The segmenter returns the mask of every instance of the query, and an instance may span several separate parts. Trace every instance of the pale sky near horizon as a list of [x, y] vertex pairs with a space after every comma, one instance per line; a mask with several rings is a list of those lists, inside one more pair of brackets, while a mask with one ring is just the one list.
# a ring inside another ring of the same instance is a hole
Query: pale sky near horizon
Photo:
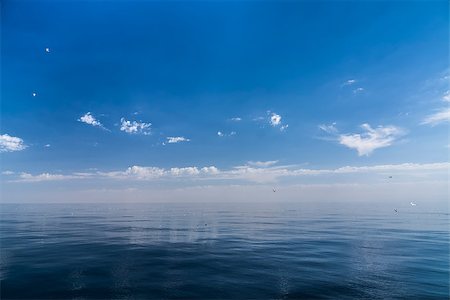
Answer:
[[348, 1], [246, 2], [68, 1], [6, 1], [1, 3], [1, 121], [0, 142], [2, 202], [40, 202], [169, 201], [198, 200], [225, 201], [362, 199], [371, 201], [436, 202], [448, 205], [450, 92], [449, 83], [449, 1]]

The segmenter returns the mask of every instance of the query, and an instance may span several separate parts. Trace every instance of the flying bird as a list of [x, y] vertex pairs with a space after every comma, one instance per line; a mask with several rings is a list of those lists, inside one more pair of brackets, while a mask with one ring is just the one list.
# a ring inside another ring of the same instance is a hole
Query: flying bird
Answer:
[[46, 53], [50, 53], [50, 48], [46, 47], [45, 50]]
[[33, 97], [36, 97], [37, 95], [36, 91], [35, 93], [34, 91], [32, 94]]
[[396, 209], [393, 210], [397, 213], [398, 213], [398, 210]]
[[277, 190], [273, 188], [273, 192], [275, 193], [276, 191]]
[[416, 206], [416, 203], [412, 202], [410, 202], [411, 207], [412, 206]]

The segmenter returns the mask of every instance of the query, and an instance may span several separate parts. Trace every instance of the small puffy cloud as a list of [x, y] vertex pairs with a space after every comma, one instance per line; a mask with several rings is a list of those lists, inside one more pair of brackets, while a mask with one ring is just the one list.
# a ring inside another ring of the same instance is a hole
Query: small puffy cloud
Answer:
[[281, 115], [278, 114], [273, 112], [268, 111], [267, 113], [269, 114], [269, 124], [273, 127], [277, 127], [281, 130], [279, 131], [284, 131], [287, 129], [289, 125], [287, 124], [282, 125], [282, 119]]
[[185, 142], [189, 142], [190, 140], [190, 139], [183, 137], [167, 137], [167, 143], [174, 143]]
[[246, 163], [250, 166], [255, 167], [269, 167], [278, 163], [278, 160], [273, 160], [275, 161], [249, 161]]
[[47, 148], [48, 148], [52, 146], [50, 144], [46, 144], [46, 145], [43, 146]]
[[287, 124], [285, 125], [283, 125], [280, 127], [280, 131], [284, 131], [290, 126]]
[[14, 137], [7, 134], [2, 134], [4, 135], [0, 135], [0, 152], [11, 152], [24, 150], [27, 146], [24, 143], [23, 139], [22, 139], [18, 137]]
[[237, 134], [236, 133], [235, 131], [232, 131], [229, 133], [228, 134], [221, 131], [218, 131], [217, 134], [219, 137], [233, 136]]
[[359, 156], [370, 155], [374, 150], [392, 145], [397, 139], [405, 134], [404, 130], [394, 126], [379, 126], [374, 129], [368, 124], [362, 124], [360, 127], [366, 131], [364, 133], [348, 134], [342, 134], [338, 136], [339, 143], [349, 148], [357, 150]]
[[330, 134], [334, 134], [338, 132], [338, 131], [335, 125], [336, 125], [336, 122], [331, 123], [333, 124], [328, 125], [324, 124], [321, 124], [317, 127], [321, 130], [325, 132]]
[[99, 127], [105, 129], [103, 125], [89, 112], [86, 113], [77, 120], [80, 122], [87, 123], [85, 124], [91, 125], [95, 127]]
[[280, 125], [281, 123], [281, 116], [275, 113], [271, 113], [270, 118], [270, 124], [275, 127], [276, 126]]
[[151, 126], [151, 123], [147, 123], [134, 121], [129, 121], [122, 117], [121, 119], [120, 130], [130, 134], [138, 134], [149, 135], [151, 134], [150, 130]]
[[341, 85], [344, 86], [348, 86], [356, 83], [357, 81], [354, 79], [350, 79], [346, 81]]
[[363, 89], [365, 88], [359, 87], [353, 90], [354, 95], [355, 94], [361, 93], [365, 90]]
[[231, 121], [238, 122], [242, 120], [242, 118], [238, 117], [234, 117], [230, 119]]

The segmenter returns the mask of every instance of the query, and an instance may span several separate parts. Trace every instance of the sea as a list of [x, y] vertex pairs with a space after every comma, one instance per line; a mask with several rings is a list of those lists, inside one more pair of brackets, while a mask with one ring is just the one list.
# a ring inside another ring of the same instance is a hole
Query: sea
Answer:
[[445, 299], [449, 299], [449, 214], [447, 210], [434, 210], [408, 204], [400, 208], [388, 205], [345, 203], [264, 203], [170, 203], [72, 204], [0, 204], [0, 299], [7, 299]]

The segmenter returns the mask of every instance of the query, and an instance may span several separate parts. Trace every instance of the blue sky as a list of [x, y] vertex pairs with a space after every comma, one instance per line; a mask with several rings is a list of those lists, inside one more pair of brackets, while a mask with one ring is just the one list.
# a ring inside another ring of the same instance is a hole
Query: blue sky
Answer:
[[[348, 184], [384, 180], [389, 173], [401, 172], [402, 184], [439, 183], [443, 192], [446, 188], [449, 152], [448, 122], [449, 118], [449, 21], [447, 1], [399, 1], [249, 2], [52, 1], [2, 1], [1, 149], [3, 198], [10, 200], [29, 197], [44, 201], [50, 188], [59, 197], [83, 190], [95, 201], [95, 189], [145, 190], [156, 186], [163, 189], [241, 185], [295, 185]], [[343, 167], [362, 168], [348, 173], [340, 171]]]

